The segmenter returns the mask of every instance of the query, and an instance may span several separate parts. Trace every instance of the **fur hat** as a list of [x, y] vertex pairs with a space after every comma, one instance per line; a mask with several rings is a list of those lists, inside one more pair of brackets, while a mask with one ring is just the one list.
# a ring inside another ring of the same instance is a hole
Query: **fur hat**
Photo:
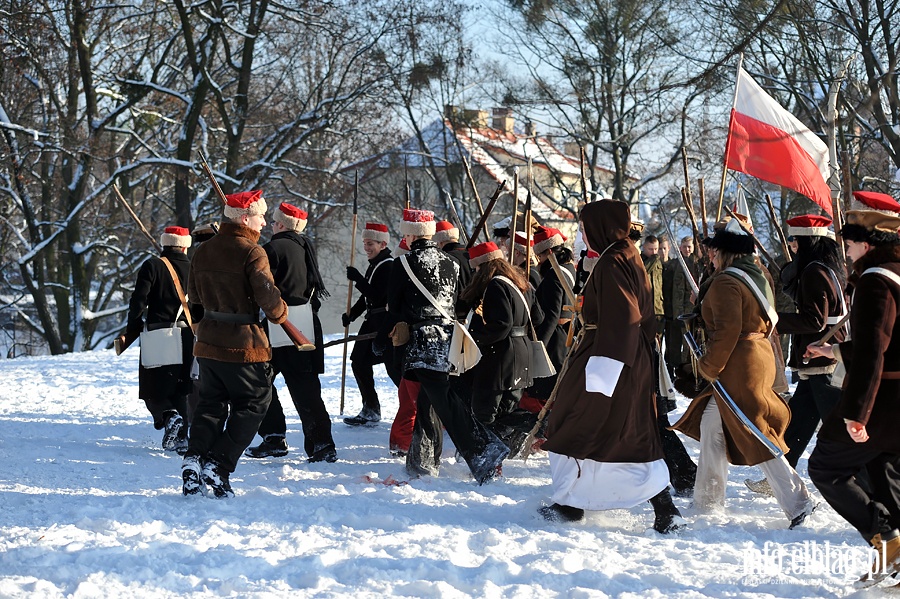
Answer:
[[459, 241], [459, 229], [450, 222], [448, 221], [440, 221], [436, 223], [436, 230], [432, 238], [435, 242]]
[[876, 210], [852, 210], [845, 213], [846, 223], [841, 231], [841, 236], [846, 240], [869, 243], [871, 245], [894, 245], [900, 242], [900, 236], [897, 231], [900, 227], [900, 216], [887, 214]]
[[262, 196], [262, 190], [249, 191], [232, 194], [226, 196], [226, 205], [224, 208], [224, 216], [230, 219], [236, 219], [246, 214], [250, 216], [259, 215], [263, 215], [267, 210], [267, 205], [265, 200]]
[[534, 244], [533, 247], [535, 253], [540, 254], [547, 250], [563, 245], [567, 238], [557, 229], [540, 225], [535, 233], [533, 239]]
[[488, 241], [474, 246], [468, 250], [470, 267], [474, 269], [479, 265], [497, 259], [501, 259], [504, 257], [502, 252], [494, 242]]
[[754, 244], [753, 237], [744, 230], [740, 225], [738, 221], [729, 217], [724, 226], [720, 228], [716, 228], [714, 237], [706, 239], [706, 245], [712, 248], [735, 254], [751, 254], [754, 250]]
[[297, 207], [287, 203], [281, 203], [278, 208], [273, 212], [273, 220], [283, 225], [289, 230], [299, 233], [303, 231], [306, 227], [308, 219], [308, 213]]
[[412, 235], [417, 237], [434, 236], [436, 224], [434, 220], [434, 213], [428, 210], [410, 209], [404, 209], [403, 214], [403, 219], [401, 223], [400, 230], [403, 235]]
[[388, 228], [386, 225], [379, 223], [371, 222], [367, 222], [362, 233], [362, 238], [365, 240], [371, 240], [379, 242], [389, 243], [390, 238]]
[[176, 226], [171, 226], [165, 228], [160, 240], [160, 244], [164, 247], [173, 247], [186, 248], [191, 246], [192, 242], [191, 234], [187, 228]]
[[509, 237], [510, 233], [510, 229], [512, 221], [512, 217], [507, 217], [502, 219], [493, 225], [492, 230], [492, 236], [495, 237], [504, 238]]
[[792, 236], [818, 236], [833, 237], [833, 233], [828, 229], [833, 223], [832, 219], [825, 216], [819, 215], [806, 214], [789, 219], [785, 222], [788, 226], [787, 235]]
[[192, 239], [198, 243], [200, 243], [207, 241], [216, 235], [220, 223], [214, 222], [196, 227], [191, 233]]
[[895, 214], [900, 213], [900, 204], [892, 196], [882, 193], [867, 191], [854, 191], [853, 196], [856, 200], [871, 210], [880, 211], [887, 214]]

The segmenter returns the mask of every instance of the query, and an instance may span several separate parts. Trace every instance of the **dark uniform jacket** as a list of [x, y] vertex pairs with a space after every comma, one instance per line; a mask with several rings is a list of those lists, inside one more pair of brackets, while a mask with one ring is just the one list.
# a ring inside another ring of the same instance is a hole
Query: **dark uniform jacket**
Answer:
[[469, 330], [482, 352], [482, 358], [473, 370], [473, 387], [482, 390], [500, 391], [526, 388], [533, 383], [531, 350], [528, 341], [530, 337], [529, 324], [529, 314], [532, 324], [537, 328], [545, 318], [531, 291], [523, 294], [528, 306], [510, 284], [498, 278], [493, 278], [485, 290], [481, 307], [482, 315], [474, 314]]
[[460, 291], [466, 288], [474, 275], [474, 271], [469, 264], [469, 256], [465, 246], [457, 242], [449, 242], [441, 249], [448, 254], [456, 261], [460, 268]]
[[660, 316], [664, 314], [663, 287], [663, 263], [658, 255], [648, 256], [641, 254], [641, 259], [649, 278], [651, 286], [652, 302], [652, 308], [655, 315]]
[[316, 347], [314, 351], [302, 352], [293, 347], [274, 348], [273, 351], [297, 353], [291, 360], [291, 367], [302, 372], [324, 372], [324, 347], [322, 326], [317, 314], [321, 304], [317, 296], [309, 271], [310, 250], [311, 242], [307, 237], [293, 231], [284, 231], [275, 235], [263, 248], [268, 259], [275, 284], [289, 307], [312, 303], [314, 331], [312, 335], [307, 331], [303, 331], [313, 342]]
[[[662, 270], [662, 294], [664, 314], [667, 319], [675, 319], [680, 315], [692, 313], [694, 306], [690, 299], [692, 291], [690, 285], [678, 259], [674, 258], [665, 263]], [[698, 282], [700, 267], [694, 254], [684, 259], [688, 269], [694, 277], [694, 281]]]
[[[140, 268], [129, 305], [126, 335], [136, 337], [144, 328], [145, 322], [149, 330], [172, 326], [175, 317], [182, 305], [170, 273], [160, 257], [152, 257], [145, 261]], [[139, 397], [143, 399], [159, 399], [176, 394], [184, 395], [191, 391], [190, 369], [192, 364], [194, 335], [182, 311], [179, 321], [185, 325], [182, 331], [182, 364], [149, 369], [139, 366]], [[170, 260], [184, 292], [187, 288], [188, 275], [190, 268], [190, 261], [186, 254], [176, 249], [164, 248], [161, 256]], [[192, 310], [192, 316], [199, 316], [203, 310]]]
[[[287, 318], [287, 306], [274, 282], [266, 253], [258, 244], [259, 232], [239, 224], [229, 222], [221, 225], [218, 234], [198, 248], [191, 264], [188, 293], [191, 301], [204, 307], [204, 318], [199, 322], [194, 350], [194, 356], [235, 363], [253, 363], [269, 361], [272, 357], [269, 342], [262, 324], [255, 321], [261, 308], [272, 323], [279, 324]], [[215, 319], [208, 311], [245, 316], [255, 320], [246, 324]]]
[[[387, 319], [387, 298], [393, 261], [390, 250], [386, 248], [369, 261], [369, 265], [365, 273], [365, 281], [357, 282], [355, 286], [362, 296], [357, 301], [351, 308], [349, 315], [352, 322], [365, 312], [365, 318], [357, 334], [362, 335], [380, 331]], [[352, 361], [367, 360], [374, 364], [381, 363], [382, 357], [373, 355], [371, 351], [372, 340], [355, 342], [351, 355]]]
[[[796, 285], [792, 287], [797, 312], [779, 313], [778, 329], [780, 333], [794, 335], [788, 366], [795, 369], [820, 373], [831, 373], [836, 362], [825, 357], [814, 358], [804, 365], [802, 357], [808, 345], [819, 340], [830, 325], [827, 320], [831, 318], [835, 323], [842, 314], [843, 305], [841, 299], [842, 291], [836, 278], [827, 266], [819, 262], [812, 262], [806, 266], [800, 275]], [[835, 336], [837, 341], [844, 340], [844, 333]]]
[[[547, 260], [538, 266], [542, 279], [536, 290], [536, 299], [543, 313], [544, 319], [539, 325], [535, 323], [538, 338], [544, 342], [551, 361], [558, 372], [567, 352], [565, 344], [571, 322], [564, 325], [559, 324], [559, 319], [564, 316], [568, 318], [572, 314], [562, 312], [563, 306], [569, 303], [564, 289], [549, 260]], [[567, 281], [571, 284], [575, 278], [573, 265], [569, 263], [560, 265], [562, 270], [573, 276]]]
[[[844, 419], [856, 421], [865, 425], [870, 438], [863, 445], [886, 453], [900, 454], [900, 437], [897, 433], [897, 424], [900, 420], [900, 321], [897, 317], [900, 304], [900, 286], [882, 275], [872, 273], [860, 276], [856, 284], [851, 311], [850, 326], [852, 340], [839, 343], [840, 354], [847, 370], [840, 402], [823, 423], [819, 436], [826, 439], [855, 444], [846, 431]], [[853, 265], [858, 274], [872, 267], [881, 267], [900, 275], [900, 247], [876, 247]]]
[[[405, 348], [404, 370], [420, 368], [449, 373], [449, 348], [453, 325], [451, 321], [445, 320], [430, 301], [423, 296], [408, 275], [399, 258], [392, 269], [388, 293], [388, 311], [399, 321], [408, 323], [410, 330], [410, 339]], [[454, 317], [454, 308], [459, 288], [459, 268], [456, 262], [437, 247], [435, 242], [425, 239], [414, 240], [409, 252], [405, 256], [414, 275], [450, 317]]]

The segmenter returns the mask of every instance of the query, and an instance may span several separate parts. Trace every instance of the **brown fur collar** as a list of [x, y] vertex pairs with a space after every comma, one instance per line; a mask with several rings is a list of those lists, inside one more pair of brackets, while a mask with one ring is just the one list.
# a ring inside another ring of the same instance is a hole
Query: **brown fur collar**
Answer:
[[900, 262], [900, 245], [891, 245], [887, 246], [876, 246], [872, 249], [859, 260], [853, 263], [853, 268], [856, 274], [860, 274], [867, 269], [891, 262]]

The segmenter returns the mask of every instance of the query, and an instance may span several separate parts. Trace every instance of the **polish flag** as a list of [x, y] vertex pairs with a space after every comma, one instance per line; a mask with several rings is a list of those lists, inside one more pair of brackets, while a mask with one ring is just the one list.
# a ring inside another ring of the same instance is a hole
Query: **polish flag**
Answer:
[[743, 69], [739, 67], [734, 106], [731, 115], [726, 152], [726, 167], [777, 185], [784, 186], [810, 198], [831, 216], [832, 212], [831, 192], [827, 181], [830, 175], [827, 145], [794, 116], [783, 108], [758, 85]]

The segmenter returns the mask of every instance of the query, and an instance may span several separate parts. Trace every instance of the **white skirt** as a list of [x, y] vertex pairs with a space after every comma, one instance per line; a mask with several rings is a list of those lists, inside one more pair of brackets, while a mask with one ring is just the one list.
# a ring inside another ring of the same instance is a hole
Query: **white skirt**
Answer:
[[602, 510], [630, 508], [640, 504], [655, 496], [669, 485], [669, 471], [663, 459], [646, 463], [607, 463], [594, 461], [589, 459], [577, 460], [571, 457], [549, 452], [553, 490], [552, 501], [558, 504], [589, 510]]

